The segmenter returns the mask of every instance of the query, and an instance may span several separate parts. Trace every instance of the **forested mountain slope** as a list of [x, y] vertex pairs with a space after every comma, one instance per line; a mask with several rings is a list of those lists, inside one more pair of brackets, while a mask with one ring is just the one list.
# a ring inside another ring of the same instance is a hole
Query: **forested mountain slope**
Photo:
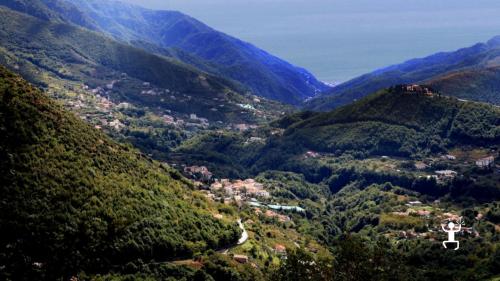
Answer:
[[195, 253], [209, 249], [215, 249], [232, 243], [239, 238], [239, 230], [236, 225], [213, 218], [210, 205], [202, 196], [196, 195], [190, 190], [190, 184], [171, 168], [148, 159], [132, 148], [117, 144], [99, 131], [92, 128], [48, 98], [38, 90], [2, 67], [0, 71], [0, 177], [2, 197], [0, 201], [0, 280], [54, 280], [62, 278], [66, 280], [79, 273], [93, 274], [122, 270], [127, 263], [171, 260], [180, 257], [190, 257]]
[[417, 158], [432, 154], [443, 153], [452, 148], [471, 145], [489, 147], [500, 143], [500, 108], [490, 105], [472, 102], [464, 102], [457, 99], [436, 94], [431, 96], [402, 92], [395, 87], [374, 94], [352, 104], [327, 113], [317, 113], [307, 112], [288, 116], [274, 123], [269, 132], [282, 130], [280, 134], [266, 133], [266, 143], [252, 146], [244, 145], [245, 137], [230, 135], [222, 136], [215, 134], [200, 137], [182, 145], [178, 150], [199, 161], [210, 158], [210, 162], [239, 167], [241, 171], [248, 171], [249, 166], [255, 171], [262, 171], [268, 169], [286, 169], [291, 166], [299, 166], [296, 162], [307, 150], [339, 156], [349, 154], [359, 158], [374, 156], [393, 156]]
[[297, 67], [258, 48], [248, 43], [215, 30], [201, 22], [180, 12], [170, 11], [156, 11], [114, 1], [94, 1], [66, 0], [74, 4], [104, 32], [116, 38], [152, 50], [156, 49], [141, 42], [146, 42], [164, 48], [170, 49], [169, 53], [178, 59], [207, 71], [230, 78], [249, 88], [254, 94], [292, 104], [298, 104], [303, 100], [329, 88], [305, 69]]
[[50, 20], [62, 22], [71, 22], [77, 25], [93, 30], [97, 30], [98, 28], [91, 18], [90, 18], [77, 8], [78, 7], [68, 2], [61, 0], [45, 0], [41, 1], [37, 0], [0, 0], [0, 5], [8, 7], [11, 9], [19, 11], [44, 20]]
[[452, 72], [437, 76], [430, 79], [425, 82], [441, 92], [454, 96], [461, 99], [474, 100], [500, 105], [500, 67], [496, 66], [491, 67], [486, 67], [478, 69], [474, 69]]
[[437, 152], [443, 151], [449, 146], [470, 144], [479, 145], [491, 145], [500, 142], [500, 109], [494, 106], [471, 102], [463, 102], [456, 99], [435, 94], [431, 96], [401, 92], [394, 87], [369, 96], [353, 104], [338, 109], [329, 113], [322, 113], [290, 125], [286, 128], [283, 141], [299, 143], [310, 149], [332, 153], [349, 150], [379, 155], [410, 156], [422, 153]]
[[[67, 23], [43, 20], [5, 8], [0, 7], [0, 61], [20, 73], [31, 81], [46, 87], [50, 76], [63, 81], [58, 83], [66, 84], [74, 82], [88, 85], [92, 89], [100, 88], [108, 92], [109, 97], [119, 102], [128, 102], [136, 105], [175, 111], [186, 114], [194, 113], [200, 116], [214, 121], [235, 122], [253, 121], [253, 115], [242, 116], [240, 104], [253, 103], [253, 97], [240, 95], [238, 86], [225, 79], [207, 74], [170, 58], [149, 53], [141, 49], [117, 42], [103, 35]], [[275, 106], [262, 99], [259, 106]]]

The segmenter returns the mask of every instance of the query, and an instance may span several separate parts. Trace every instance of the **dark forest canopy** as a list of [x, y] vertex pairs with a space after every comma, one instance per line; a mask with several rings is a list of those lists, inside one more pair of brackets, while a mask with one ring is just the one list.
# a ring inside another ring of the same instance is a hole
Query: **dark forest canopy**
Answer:
[[190, 257], [195, 253], [209, 249], [216, 249], [233, 242], [240, 236], [237, 227], [215, 219], [206, 208], [207, 202], [203, 198], [193, 195], [187, 182], [175, 171], [168, 167], [148, 159], [132, 148], [117, 144], [99, 131], [94, 129], [47, 98], [41, 92], [18, 77], [0, 68], [0, 186], [2, 197], [0, 201], [0, 230], [3, 234], [0, 240], [0, 279], [19, 280], [23, 278], [45, 279], [52, 280], [63, 276], [67, 278], [81, 271], [90, 273], [105, 272], [135, 261], [164, 261], [181, 257]]
[[288, 116], [272, 124], [270, 130], [282, 130], [283, 133], [270, 136], [264, 145], [244, 146], [246, 137], [234, 134], [224, 134], [212, 133], [190, 140], [176, 150], [197, 161], [206, 161], [212, 163], [217, 163], [221, 166], [230, 165], [243, 173], [251, 167], [258, 172], [268, 169], [283, 169], [295, 165], [297, 158], [309, 150], [339, 156], [348, 154], [358, 158], [374, 156], [385, 156], [406, 157], [416, 159], [432, 154], [443, 153], [455, 147], [467, 146], [494, 147], [500, 143], [500, 109], [494, 106], [475, 102], [464, 102], [457, 99], [436, 94], [428, 95], [398, 91], [397, 88], [390, 88], [371, 95], [357, 102], [327, 113], [304, 112]]

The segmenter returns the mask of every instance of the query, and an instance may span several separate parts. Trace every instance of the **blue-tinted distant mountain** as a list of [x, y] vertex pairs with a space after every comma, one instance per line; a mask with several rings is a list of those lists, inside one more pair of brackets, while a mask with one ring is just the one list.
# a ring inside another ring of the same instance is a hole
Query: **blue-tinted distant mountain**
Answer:
[[409, 60], [401, 64], [391, 66], [360, 76], [340, 85], [329, 91], [307, 102], [306, 107], [310, 109], [325, 111], [350, 103], [373, 92], [396, 84], [409, 83], [424, 83], [429, 84], [444, 94], [472, 100], [500, 104], [500, 77], [500, 37], [496, 37], [485, 43], [481, 43], [452, 52], [442, 52], [423, 58]]
[[[101, 94], [108, 92], [107, 96], [119, 102], [129, 102], [138, 107], [172, 111], [179, 114], [195, 114], [214, 122], [240, 123], [253, 122], [269, 113], [282, 113], [284, 106], [280, 103], [262, 98], [254, 102], [254, 96], [243, 94], [239, 86], [219, 76], [208, 74], [174, 59], [150, 53], [142, 49], [115, 40], [102, 34], [71, 24], [66, 23], [65, 19], [50, 16], [50, 20], [46, 20], [13, 10], [0, 5], [0, 63], [21, 74], [24, 78], [45, 88], [59, 89], [81, 87], [74, 84], [84, 84], [93, 89], [103, 88]], [[242, 104], [251, 104], [257, 113], [250, 112], [242, 114]], [[106, 86], [113, 81], [119, 81], [111, 87]], [[152, 91], [149, 95], [144, 93], [145, 88]], [[35, 3], [31, 0], [24, 3]]]
[[5, 6], [11, 9], [45, 20], [68, 22], [70, 22], [89, 29], [98, 30], [98, 28], [91, 18], [84, 14], [78, 7], [71, 3], [63, 0], [0, 0], [0, 5]]
[[[311, 97], [330, 88], [319, 81], [305, 69], [294, 66], [250, 44], [215, 30], [195, 19], [179, 12], [171, 11], [155, 11], [115, 1], [79, 0], [66, 0], [78, 7], [83, 14], [100, 30], [118, 39], [143, 47], [153, 44], [165, 49], [170, 49], [169, 53], [184, 62], [191, 64], [208, 72], [224, 76], [239, 82], [257, 95], [293, 104], [298, 104], [303, 100]], [[159, 48], [146, 48], [151, 52]], [[68, 14], [64, 18], [71, 18]], [[54, 0], [42, 0], [48, 2]]]

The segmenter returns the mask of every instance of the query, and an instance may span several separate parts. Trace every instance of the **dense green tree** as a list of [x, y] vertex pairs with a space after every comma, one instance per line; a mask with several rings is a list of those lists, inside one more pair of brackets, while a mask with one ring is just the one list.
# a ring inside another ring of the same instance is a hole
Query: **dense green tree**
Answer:
[[2, 196], [0, 203], [0, 248], [0, 279], [14, 280], [67, 278], [80, 272], [100, 273], [132, 267], [139, 261], [165, 261], [182, 257], [191, 257], [194, 253], [208, 249], [215, 249], [233, 243], [238, 237], [240, 232], [237, 226], [214, 219], [210, 212], [188, 202], [194, 197], [189, 183], [177, 172], [169, 167], [146, 158], [142, 154], [128, 146], [119, 145], [101, 132], [93, 128], [51, 101], [39, 91], [18, 77], [0, 67], [0, 189]]
[[284, 260], [278, 270], [274, 273], [273, 280], [282, 281], [296, 280], [299, 281], [305, 281], [309, 280], [314, 281], [324, 281], [333, 280], [333, 271], [332, 262], [330, 259], [323, 257], [315, 258], [309, 253], [299, 248], [299, 249], [288, 252], [286, 260]]

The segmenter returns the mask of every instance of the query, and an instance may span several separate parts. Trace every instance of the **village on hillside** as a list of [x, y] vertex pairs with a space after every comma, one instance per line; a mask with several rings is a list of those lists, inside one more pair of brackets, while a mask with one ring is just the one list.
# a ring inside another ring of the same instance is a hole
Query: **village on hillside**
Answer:
[[[217, 177], [204, 165], [178, 165], [177, 168], [188, 178], [192, 180], [196, 188], [208, 200], [237, 211], [236, 215], [242, 212], [250, 213], [253, 218], [242, 221], [250, 236], [249, 241], [235, 248], [229, 253], [236, 262], [255, 264], [251, 254], [256, 247], [261, 252], [278, 259], [287, 259], [287, 250], [298, 247], [296, 244], [304, 238], [294, 232], [293, 227], [307, 211], [306, 205], [299, 206], [296, 201], [281, 198], [275, 191], [275, 187], [253, 178], [230, 179]], [[460, 151], [450, 151], [440, 155], [413, 160], [402, 159], [386, 156], [376, 156], [364, 159], [353, 159], [348, 161], [349, 165], [396, 174], [411, 173], [420, 177], [434, 180], [438, 184], [447, 184], [472, 169], [479, 171], [491, 170], [496, 174], [500, 174], [500, 168], [495, 161], [498, 156], [496, 151], [475, 151], [469, 155]], [[127, 114], [136, 114], [136, 109], [131, 102], [120, 102], [113, 99], [113, 91], [122, 80], [128, 80], [126, 74], [122, 74], [121, 78], [112, 80], [100, 86], [76, 85], [73, 94], [69, 95], [65, 104], [96, 128], [119, 133], [134, 128]], [[459, 210], [445, 210], [439, 202], [429, 202], [416, 198], [404, 198], [396, 208], [381, 215], [380, 224], [387, 227], [384, 235], [396, 240], [407, 239], [423, 239], [434, 241], [439, 239], [440, 231], [436, 226], [440, 221], [458, 219]], [[263, 144], [267, 141], [265, 136], [247, 133], [258, 128], [256, 124], [213, 122], [194, 112], [180, 113], [164, 109], [160, 111], [156, 109], [139, 118], [136, 129], [143, 131], [147, 131], [156, 126], [175, 129], [184, 133], [189, 137], [207, 130], [224, 133], [226, 131], [247, 132], [244, 145]], [[140, 84], [138, 95], [190, 101], [191, 96], [166, 89], [156, 88], [149, 83], [145, 82]], [[399, 85], [401, 94], [432, 97], [440, 95], [430, 87], [419, 85]], [[298, 156], [307, 161], [330, 161], [337, 158], [334, 154], [310, 150]], [[481, 237], [481, 233], [469, 226], [464, 226], [459, 234], [474, 237]], [[287, 237], [274, 238], [276, 227], [295, 238], [287, 242]], [[236, 105], [243, 111], [258, 112], [254, 105], [241, 103]], [[255, 236], [263, 227], [266, 232], [266, 242], [256, 240]], [[213, 215], [217, 219], [226, 219], [231, 216], [218, 209]], [[270, 136], [281, 136], [285, 129], [274, 128], [270, 132]], [[309, 245], [308, 250], [316, 251], [319, 245]], [[483, 214], [478, 214], [476, 220], [481, 221]], [[215, 107], [209, 110], [222, 110]]]
[[[235, 207], [239, 210], [251, 210], [251, 212], [261, 223], [264, 222], [267, 228], [279, 227], [279, 225], [293, 225], [292, 213], [305, 213], [305, 209], [296, 205], [288, 205], [277, 203], [275, 198], [272, 195], [268, 187], [252, 178], [231, 180], [214, 178], [213, 173], [205, 166], [184, 166], [182, 170], [184, 175], [192, 180], [194, 184], [203, 195], [209, 200], [213, 202], [217, 202]], [[299, 245], [294, 242], [287, 247], [283, 242], [273, 242], [261, 250], [279, 259], [287, 259], [287, 248]], [[250, 263], [249, 256], [242, 253], [252, 249], [247, 247], [256, 247], [253, 240], [243, 244], [235, 250], [241, 254], [231, 254], [234, 260], [240, 263]], [[251, 229], [256, 225], [254, 220], [248, 219], [242, 223]], [[217, 213], [213, 216], [218, 219], [225, 219], [224, 214]], [[317, 251], [318, 246], [310, 246], [311, 250]], [[298, 241], [304, 239], [298, 236], [292, 241]], [[254, 231], [249, 232], [251, 236], [255, 235]], [[257, 266], [253, 262], [252, 266]]]
[[213, 174], [204, 166], [185, 166], [183, 170], [185, 175], [189, 178], [193, 179], [196, 186], [205, 193], [206, 197], [213, 201], [223, 202], [225, 204], [235, 204], [240, 207], [244, 204], [253, 207], [256, 213], [262, 214], [266, 217], [271, 218], [278, 218], [279, 221], [284, 222], [292, 220], [287, 216], [276, 213], [280, 211], [303, 212], [306, 210], [298, 206], [291, 206], [274, 203], [270, 192], [265, 188], [264, 184], [258, 182], [253, 178], [233, 180], [227, 179], [217, 179], [213, 178]]
[[[185, 133], [189, 136], [205, 131], [221, 129], [240, 132], [256, 129], [257, 125], [253, 123], [240, 121], [235, 122], [215, 120], [210, 121], [207, 117], [199, 116], [204, 112], [192, 112], [178, 111], [161, 107], [135, 107], [131, 101], [124, 101], [118, 97], [120, 92], [127, 90], [134, 99], [156, 100], [157, 103], [164, 103], [172, 105], [179, 104], [189, 104], [194, 99], [192, 95], [166, 88], [159, 88], [148, 82], [143, 82], [130, 77], [125, 73], [114, 73], [113, 78], [101, 79], [95, 79], [92, 83], [82, 84], [78, 83], [63, 85], [53, 84], [48, 90], [49, 95], [57, 97], [69, 109], [78, 114], [80, 118], [93, 125], [95, 128], [105, 130], [112, 133], [123, 133], [125, 128], [146, 132], [152, 128], [170, 128]], [[255, 96], [249, 96], [248, 103], [237, 103], [215, 97], [206, 102], [214, 106], [208, 107], [209, 112], [226, 112], [228, 105], [232, 105], [232, 110], [240, 110], [242, 115], [253, 116], [264, 120], [269, 118], [269, 113], [260, 109], [258, 105], [262, 103], [261, 99]], [[68, 91], [60, 91], [63, 86]]]

